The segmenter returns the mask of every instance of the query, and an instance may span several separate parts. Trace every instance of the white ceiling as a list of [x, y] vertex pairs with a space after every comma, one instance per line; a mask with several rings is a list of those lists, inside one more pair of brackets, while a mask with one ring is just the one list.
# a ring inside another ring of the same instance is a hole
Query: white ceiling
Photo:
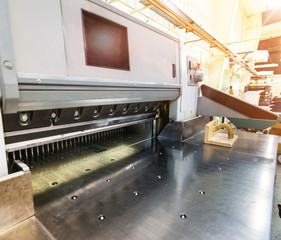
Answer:
[[281, 0], [240, 0], [244, 7], [245, 7], [246, 15], [250, 15], [266, 11], [273, 8], [280, 7], [281, 5]]

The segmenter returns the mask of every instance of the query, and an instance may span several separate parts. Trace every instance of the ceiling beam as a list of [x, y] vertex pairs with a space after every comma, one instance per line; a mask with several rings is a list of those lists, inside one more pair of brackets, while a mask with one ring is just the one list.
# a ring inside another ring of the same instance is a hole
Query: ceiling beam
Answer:
[[235, 62], [243, 67], [256, 76], [260, 76], [256, 70], [248, 65], [242, 58], [235, 53], [230, 50], [226, 45], [221, 42], [211, 34], [204, 29], [198, 24], [194, 21], [181, 10], [170, 1], [168, 0], [146, 0], [151, 4], [153, 4], [156, 8], [160, 10], [172, 19], [181, 25], [189, 31], [191, 31], [200, 38], [211, 45], [219, 50], [229, 57]]

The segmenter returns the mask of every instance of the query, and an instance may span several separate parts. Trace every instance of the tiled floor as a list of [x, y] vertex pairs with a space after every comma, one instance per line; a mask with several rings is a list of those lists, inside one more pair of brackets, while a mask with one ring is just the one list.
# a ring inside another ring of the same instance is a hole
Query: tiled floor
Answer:
[[276, 174], [275, 186], [275, 190], [273, 208], [272, 222], [271, 231], [271, 239], [274, 240], [281, 240], [281, 219], [279, 216], [279, 212], [277, 204], [281, 204], [281, 165], [278, 161], [277, 163]]

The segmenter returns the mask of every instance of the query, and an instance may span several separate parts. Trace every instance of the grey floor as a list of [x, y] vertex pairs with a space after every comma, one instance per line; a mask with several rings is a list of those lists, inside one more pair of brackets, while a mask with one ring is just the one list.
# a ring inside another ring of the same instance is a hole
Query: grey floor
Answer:
[[272, 222], [271, 233], [271, 239], [273, 240], [277, 240], [275, 239], [281, 240], [281, 219], [279, 216], [279, 211], [277, 205], [277, 204], [281, 204], [281, 165], [278, 161], [277, 164], [276, 173], [275, 190], [273, 208]]

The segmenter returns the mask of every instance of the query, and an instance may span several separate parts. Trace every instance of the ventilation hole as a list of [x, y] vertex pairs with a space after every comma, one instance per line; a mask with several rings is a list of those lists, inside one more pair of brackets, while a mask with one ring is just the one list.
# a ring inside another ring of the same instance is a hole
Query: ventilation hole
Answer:
[[179, 216], [181, 217], [179, 218], [186, 219], [187, 217], [187, 215], [183, 213], [182, 212]]
[[117, 107], [117, 105], [114, 105], [110, 107], [109, 110], [109, 115], [112, 116], [115, 114]]
[[83, 108], [79, 108], [75, 109], [75, 110], [73, 114], [74, 120], [76, 121], [80, 119], [82, 115], [83, 111]]
[[149, 109], [150, 107], [150, 105], [146, 105], [144, 110], [145, 110], [146, 113]]
[[134, 111], [135, 113], [138, 112], [141, 106], [141, 104], [137, 104], [137, 106], [135, 106]]
[[157, 108], [158, 109], [160, 103], [157, 104], [153, 106], [153, 110], [154, 112]]
[[95, 107], [93, 110], [93, 117], [96, 118], [100, 115], [102, 108], [102, 106], [97, 106], [99, 107]]
[[281, 219], [281, 204], [277, 204], [277, 205], [279, 212], [279, 216]]
[[127, 104], [123, 109], [123, 114], [125, 114], [129, 111], [130, 105], [131, 104]]

